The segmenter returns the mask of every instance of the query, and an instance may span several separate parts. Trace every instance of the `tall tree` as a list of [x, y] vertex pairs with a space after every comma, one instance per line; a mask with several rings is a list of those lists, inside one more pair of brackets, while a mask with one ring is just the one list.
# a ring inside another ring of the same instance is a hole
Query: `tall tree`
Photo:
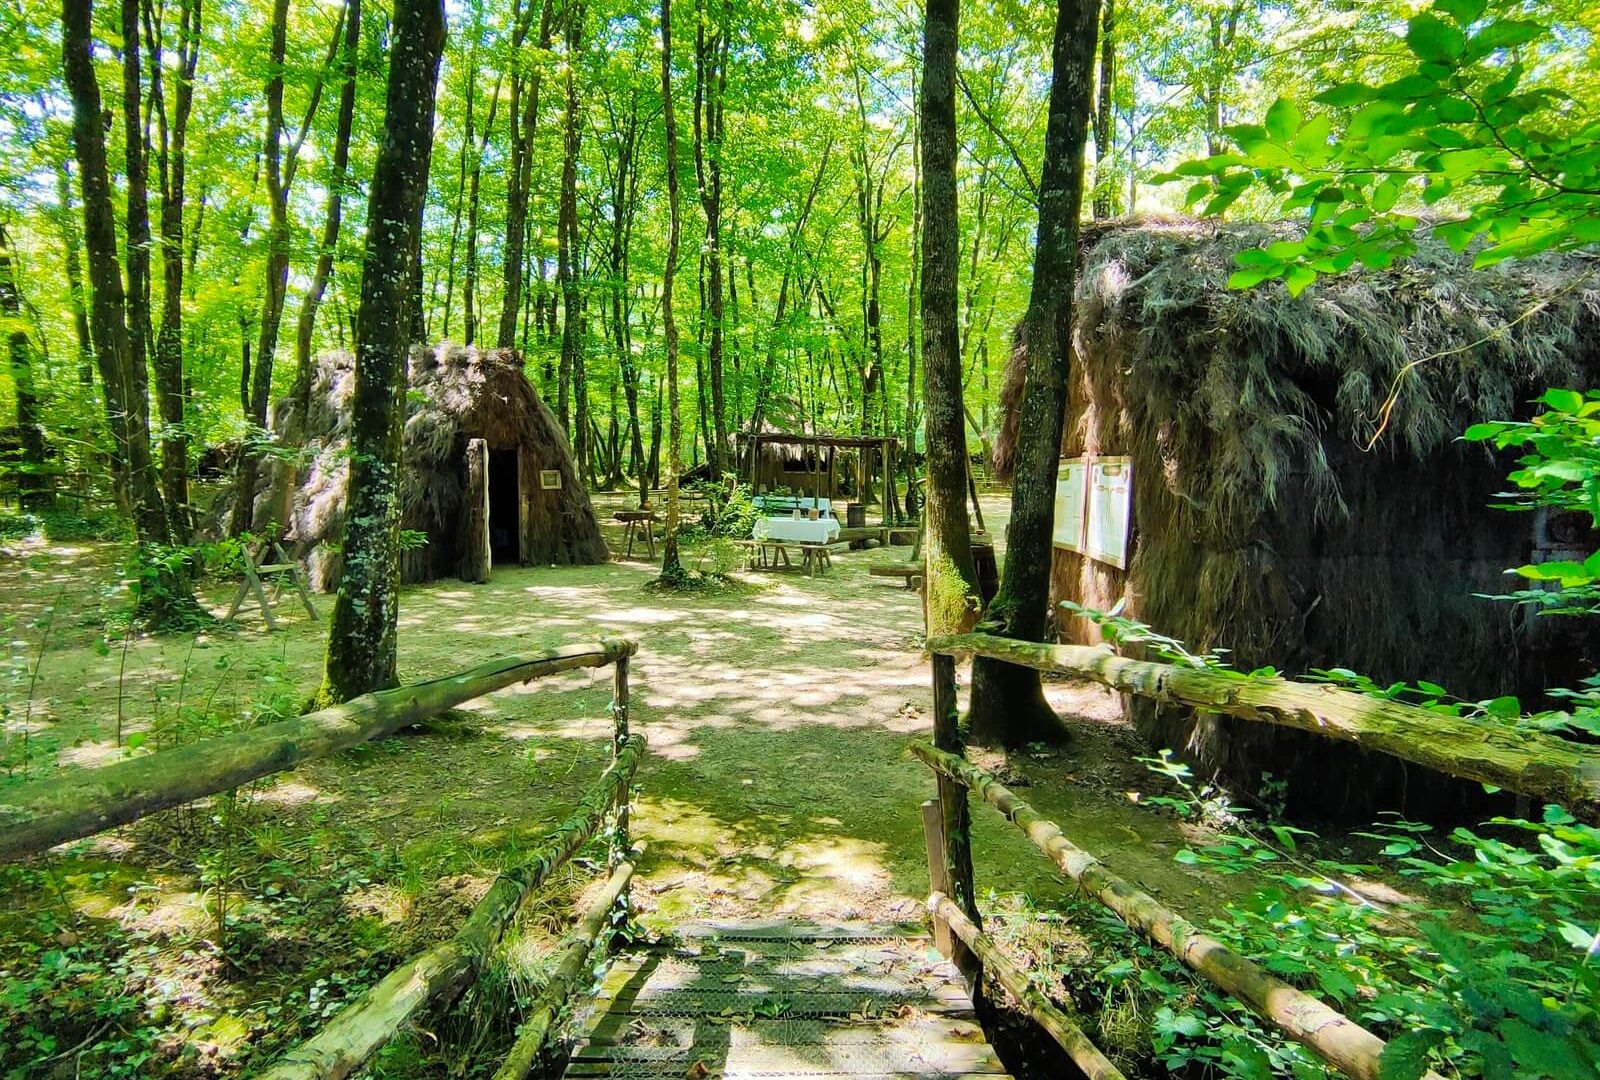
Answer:
[[669, 226], [662, 284], [662, 317], [666, 367], [666, 393], [668, 400], [668, 448], [665, 522], [661, 579], [669, 583], [681, 580], [685, 573], [680, 561], [678, 539], [679, 515], [679, 480], [682, 469], [682, 437], [678, 382], [678, 333], [673, 310], [674, 288], [681, 232], [678, 173], [678, 139], [672, 87], [671, 0], [661, 0], [660, 13], [662, 102], [668, 200]]
[[[75, 215], [71, 176], [67, 162], [61, 159], [56, 165], [57, 229], [63, 249], [69, 301], [79, 358], [79, 384], [85, 388], [93, 384], [94, 360], [82, 266], [82, 243]], [[123, 471], [120, 464], [114, 459], [113, 472], [119, 474]]]
[[344, 572], [334, 605], [319, 701], [340, 702], [396, 683], [399, 576], [399, 474], [411, 300], [433, 139], [435, 96], [445, 37], [444, 0], [394, 0], [385, 128], [371, 182], [359, 310], [356, 317], [356, 360], [352, 406]]
[[357, 88], [357, 68], [362, 17], [361, 0], [346, 0], [344, 38], [339, 63], [341, 86], [333, 155], [328, 174], [324, 181], [327, 202], [324, 227], [312, 278], [298, 315], [296, 341], [296, 377], [294, 387], [294, 415], [302, 421], [309, 406], [312, 371], [311, 357], [316, 318], [334, 267], [342, 222], [343, 195], [346, 186]]
[[503, 278], [503, 304], [497, 329], [496, 345], [504, 349], [517, 345], [517, 319], [522, 300], [526, 270], [524, 253], [531, 188], [534, 137], [537, 125], [543, 69], [541, 61], [551, 45], [553, 0], [541, 0], [538, 51], [527, 75], [525, 90], [522, 72], [523, 48], [533, 7], [524, 15], [518, 7], [514, 31], [509, 109], [510, 143], [502, 268]]
[[262, 456], [260, 442], [268, 438], [268, 413], [275, 356], [287, 294], [290, 257], [290, 229], [289, 202], [301, 153], [318, 109], [324, 85], [323, 75], [333, 64], [341, 48], [348, 11], [343, 8], [335, 26], [325, 63], [317, 76], [297, 135], [285, 148], [284, 81], [289, 0], [274, 0], [270, 29], [270, 65], [266, 85], [267, 123], [262, 152], [269, 207], [269, 225], [264, 289], [253, 372], [247, 372], [249, 387], [246, 418], [253, 428], [253, 438], [247, 438], [240, 460], [231, 530], [235, 536], [260, 524], [253, 520], [257, 477]]
[[721, 475], [728, 438], [725, 389], [723, 374], [725, 328], [724, 321], [724, 261], [722, 249], [722, 214], [724, 111], [729, 34], [725, 27], [707, 26], [713, 21], [702, 0], [696, 0], [695, 79], [693, 122], [693, 149], [699, 198], [706, 222], [704, 298], [702, 336], [706, 341], [705, 354], [710, 393], [710, 424], [706, 434], [707, 456], [713, 475]]
[[1117, 13], [1116, 0], [1104, 0], [1101, 13], [1099, 46], [1100, 54], [1097, 99], [1094, 115], [1093, 134], [1096, 158], [1093, 209], [1094, 219], [1110, 218], [1115, 211], [1117, 188], [1113, 159], [1116, 132], [1115, 113], [1115, 87], [1117, 75], [1116, 54], [1117, 49], [1116, 28]]
[[45, 504], [49, 498], [45, 484], [46, 446], [33, 367], [35, 350], [24, 320], [19, 271], [9, 235], [0, 226], [0, 318], [7, 322], [6, 333], [16, 407], [16, 423], [20, 442], [22, 471], [18, 477], [19, 501], [23, 509], [33, 509]]
[[190, 529], [184, 361], [184, 232], [189, 123], [201, 40], [202, 0], [182, 0], [179, 6], [179, 27], [171, 106], [168, 102], [164, 74], [166, 48], [160, 14], [150, 0], [143, 0], [143, 20], [146, 44], [151, 57], [150, 96], [157, 122], [157, 164], [161, 195], [160, 231], [163, 278], [161, 323], [155, 341], [154, 366], [161, 425], [163, 494], [176, 538], [187, 539]]
[[577, 175], [581, 145], [582, 123], [577, 67], [583, 42], [585, 10], [582, 0], [568, 0], [563, 19], [566, 50], [565, 77], [566, 98], [561, 185], [558, 212], [558, 269], [562, 300], [561, 376], [558, 397], [558, 414], [565, 425], [568, 421], [569, 392], [572, 406], [569, 432], [580, 476], [592, 477], [593, 465], [591, 456], [582, 306], [578, 277], [581, 254], [578, 221]]
[[[1092, 106], [1099, 0], [1059, 0], [1053, 50], [1053, 71], [1040, 191], [1038, 235], [1029, 308], [1024, 327], [1027, 360], [1005, 565], [999, 591], [986, 612], [983, 627], [988, 632], [1029, 641], [1042, 641], [1048, 617], [1054, 504], [1072, 346], [1073, 294], [1084, 181], [1084, 153]], [[1045, 700], [1038, 670], [981, 658], [974, 661], [970, 730], [974, 740], [1011, 746], [1061, 738], [1065, 731]]]
[[924, 58], [920, 107], [924, 201], [921, 311], [926, 422], [925, 597], [929, 635], [970, 630], [979, 611], [978, 590], [965, 502], [968, 469], [957, 304], [959, 265], [959, 231], [956, 175], [957, 141], [955, 97], [959, 0], [926, 0], [924, 27]]

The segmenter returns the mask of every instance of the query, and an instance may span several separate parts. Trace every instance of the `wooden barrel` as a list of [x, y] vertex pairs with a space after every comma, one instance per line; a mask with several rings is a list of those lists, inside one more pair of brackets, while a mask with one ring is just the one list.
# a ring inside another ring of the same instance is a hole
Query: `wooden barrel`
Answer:
[[971, 547], [982, 601], [986, 606], [997, 594], [999, 582], [998, 569], [995, 549], [992, 542], [975, 542]]
[[863, 503], [853, 502], [847, 505], [846, 512], [847, 516], [846, 525], [850, 528], [864, 528], [866, 524], [866, 507]]

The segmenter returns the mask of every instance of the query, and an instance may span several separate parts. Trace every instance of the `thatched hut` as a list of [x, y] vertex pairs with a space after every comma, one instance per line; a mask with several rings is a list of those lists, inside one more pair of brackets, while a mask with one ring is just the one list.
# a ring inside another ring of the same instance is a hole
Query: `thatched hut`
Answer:
[[[402, 579], [412, 583], [463, 574], [480, 580], [484, 571], [472, 565], [486, 541], [493, 565], [594, 564], [609, 558], [588, 493], [580, 480], [564, 432], [523, 371], [521, 359], [513, 350], [485, 350], [449, 344], [412, 349], [409, 361], [400, 491], [401, 527], [427, 537], [403, 555]], [[351, 396], [354, 388], [353, 357], [336, 351], [321, 357], [314, 376], [304, 459], [296, 468], [286, 518], [288, 539], [302, 547], [314, 587], [331, 591], [341, 575]], [[275, 478], [264, 477], [259, 498], [270, 498]], [[477, 480], [469, 474], [469, 459], [480, 453]], [[264, 506], [258, 505], [257, 520], [264, 520]], [[487, 514], [481, 510], [486, 485]]]
[[[1070, 460], [1125, 456], [1131, 467], [1131, 529], [1125, 569], [1058, 545], [1053, 562], [1053, 601], [1072, 600], [1103, 611], [1122, 601], [1128, 614], [1199, 649], [1225, 648], [1242, 669], [1271, 665], [1289, 674], [1343, 665], [1380, 681], [1429, 679], [1470, 701], [1509, 693], [1533, 704], [1545, 687], [1567, 685], [1594, 669], [1600, 648], [1577, 620], [1532, 617], [1522, 608], [1479, 597], [1507, 591], [1505, 568], [1594, 548], [1582, 521], [1489, 509], [1512, 462], [1456, 437], [1473, 421], [1529, 415], [1531, 400], [1548, 387], [1600, 385], [1600, 261], [1587, 255], [1543, 258], [1481, 270], [1434, 242], [1387, 269], [1327, 277], [1296, 299], [1280, 283], [1243, 291], [1226, 288], [1235, 253], [1285, 234], [1284, 227], [1162, 221], [1118, 224], [1086, 235], [1077, 291], [1078, 317], [1063, 454]], [[1442, 807], [1392, 761], [1364, 761], [1323, 741], [1257, 725], [1136, 709], [1135, 720], [1148, 737], [1251, 785], [1266, 771], [1288, 780], [1291, 799], [1315, 812], [1347, 804], [1356, 814], [1404, 800]], [[996, 467], [1010, 467], [1025, 348], [1020, 345], [1007, 378], [1013, 422], [999, 440]], [[1078, 641], [1097, 636], [1082, 620], [1062, 619], [1062, 635]]]

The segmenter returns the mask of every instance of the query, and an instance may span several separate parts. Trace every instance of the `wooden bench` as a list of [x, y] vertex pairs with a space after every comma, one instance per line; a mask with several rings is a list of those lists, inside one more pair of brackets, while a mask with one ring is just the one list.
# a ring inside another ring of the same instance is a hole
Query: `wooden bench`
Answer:
[[876, 565], [869, 568], [869, 576], [903, 579], [906, 589], [915, 589], [921, 586], [923, 575], [923, 568], [920, 564], [900, 564]]
[[799, 545], [803, 559], [803, 568], [808, 576], [824, 575], [831, 567], [831, 554], [837, 551], [848, 550], [849, 545], [845, 543], [821, 544], [803, 543]]

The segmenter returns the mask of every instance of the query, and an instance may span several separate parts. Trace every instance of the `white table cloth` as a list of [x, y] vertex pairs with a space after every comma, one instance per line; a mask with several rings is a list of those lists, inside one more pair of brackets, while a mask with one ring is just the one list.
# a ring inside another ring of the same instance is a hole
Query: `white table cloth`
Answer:
[[838, 520], [834, 518], [820, 518], [816, 520], [805, 518], [796, 520], [791, 517], [764, 517], [756, 520], [753, 527], [753, 539], [760, 540], [799, 543], [831, 543], [837, 539], [840, 531]]

